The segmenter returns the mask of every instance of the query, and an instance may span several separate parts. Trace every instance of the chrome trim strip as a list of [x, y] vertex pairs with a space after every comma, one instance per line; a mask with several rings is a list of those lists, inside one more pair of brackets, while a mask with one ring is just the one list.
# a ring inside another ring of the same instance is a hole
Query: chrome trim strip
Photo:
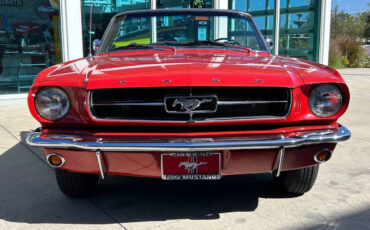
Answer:
[[225, 105], [241, 105], [258, 104], [265, 104], [282, 103], [288, 103], [288, 101], [284, 100], [286, 101], [220, 101], [219, 100], [218, 105], [222, 106]]
[[275, 177], [279, 177], [280, 176], [282, 167], [285, 154], [285, 148], [281, 148], [279, 151], [278, 156], [279, 154], [278, 158], [279, 162], [278, 160], [278, 165]]
[[[243, 117], [234, 117], [218, 118], [214, 118], [202, 120], [193, 120], [190, 122], [197, 123], [213, 122], [224, 121], [233, 121], [237, 120], [240, 121], [261, 120], [283, 120], [287, 118], [291, 113], [293, 106], [293, 93], [292, 89], [289, 89], [289, 98], [290, 100], [289, 109], [286, 115], [282, 117], [265, 116]], [[89, 90], [88, 93], [87, 101], [88, 105], [88, 112], [92, 119], [96, 121], [113, 122], [152, 122], [169, 123], [184, 124], [189, 123], [189, 121], [167, 120], [152, 120], [146, 119], [148, 120], [132, 119], [126, 119], [104, 118], [99, 118], [94, 115], [92, 105], [92, 90]]]
[[91, 151], [115, 151], [138, 152], [145, 151], [154, 152], [184, 152], [207, 151], [233, 150], [254, 149], [268, 149], [291, 148], [306, 145], [326, 143], [335, 143], [348, 140], [352, 134], [346, 127], [342, 126], [337, 129], [331, 130], [321, 130], [297, 134], [289, 137], [282, 136], [279, 138], [264, 137], [266, 138], [222, 138], [224, 139], [210, 138], [207, 140], [195, 138], [175, 139], [170, 140], [166, 139], [151, 140], [121, 141], [114, 142], [100, 138], [96, 138], [96, 141], [85, 141], [83, 136], [81, 141], [77, 135], [75, 141], [71, 137], [63, 138], [64, 134], [58, 138], [52, 135], [44, 134], [37, 132], [29, 134], [26, 140], [29, 145], [47, 148], [76, 149]]
[[[91, 105], [93, 106], [165, 106], [165, 103], [161, 102], [111, 102], [109, 103], [95, 103]], [[217, 104], [218, 105], [222, 106], [227, 105], [240, 105], [259, 104], [264, 104], [283, 103], [288, 103], [288, 101], [218, 101]]]
[[104, 160], [102, 154], [100, 150], [97, 150], [96, 153], [97, 160], [100, 172], [101, 178], [104, 179], [105, 179], [106, 169]]
[[110, 103], [96, 103], [91, 106], [162, 106], [166, 105], [162, 102], [112, 102]]
[[[245, 117], [230, 117], [218, 118], [206, 119], [205, 121], [240, 121], [253, 120], [262, 119], [267, 120], [280, 119], [284, 119], [287, 117], [267, 116], [257, 116], [259, 117], [253, 116], [251, 116], [247, 118]], [[195, 120], [196, 123], [200, 123], [204, 121], [200, 121]]]

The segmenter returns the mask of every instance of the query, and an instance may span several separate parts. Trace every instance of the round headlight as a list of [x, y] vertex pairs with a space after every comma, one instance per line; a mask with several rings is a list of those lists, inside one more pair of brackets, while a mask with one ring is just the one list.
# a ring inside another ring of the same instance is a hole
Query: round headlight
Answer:
[[312, 112], [316, 115], [320, 117], [324, 117], [324, 118], [333, 116], [339, 112], [342, 106], [343, 101], [342, 96], [342, 94], [338, 87], [334, 85], [330, 84], [323, 84], [314, 88], [311, 92], [309, 98], [309, 107]]
[[38, 92], [35, 99], [35, 106], [36, 110], [43, 119], [54, 121], [59, 120], [65, 117], [69, 111], [70, 107], [70, 101], [69, 97], [65, 91], [59, 88], [55, 87], [47, 87]]

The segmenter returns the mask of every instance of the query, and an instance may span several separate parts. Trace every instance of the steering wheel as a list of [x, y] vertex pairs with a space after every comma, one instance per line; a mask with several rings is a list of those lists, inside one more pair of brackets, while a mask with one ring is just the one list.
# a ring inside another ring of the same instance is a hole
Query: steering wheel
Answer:
[[225, 43], [235, 44], [236, 45], [240, 45], [240, 43], [239, 43], [234, 40], [227, 38], [219, 38], [212, 41], [217, 41], [215, 42], [220, 41], [225, 41]]
[[158, 40], [161, 41], [175, 41], [176, 43], [177, 40], [168, 34], [163, 34], [163, 36], [158, 37]]

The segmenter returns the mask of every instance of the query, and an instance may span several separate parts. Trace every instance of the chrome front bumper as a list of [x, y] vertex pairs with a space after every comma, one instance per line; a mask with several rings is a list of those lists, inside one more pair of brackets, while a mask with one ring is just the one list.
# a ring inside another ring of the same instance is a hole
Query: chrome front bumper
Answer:
[[46, 148], [69, 149], [74, 149], [92, 151], [112, 151], [135, 152], [189, 152], [206, 151], [229, 150], [258, 149], [270, 149], [291, 148], [306, 145], [329, 143], [335, 143], [348, 140], [352, 134], [346, 127], [342, 126], [336, 129], [320, 130], [305, 132], [301, 132], [284, 136], [274, 137], [244, 138], [204, 138], [166, 139], [144, 140], [107, 140], [103, 138], [93, 137], [96, 139], [87, 138], [83, 136], [69, 135], [43, 134], [39, 132], [34, 132], [29, 134], [26, 141], [29, 145]]

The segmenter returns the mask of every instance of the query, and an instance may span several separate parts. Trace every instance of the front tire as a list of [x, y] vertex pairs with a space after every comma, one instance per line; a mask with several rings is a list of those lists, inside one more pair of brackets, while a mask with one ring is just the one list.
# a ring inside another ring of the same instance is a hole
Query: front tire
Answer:
[[315, 166], [300, 169], [296, 170], [288, 171], [281, 172], [280, 176], [278, 177], [274, 177], [274, 181], [275, 185], [285, 193], [297, 195], [301, 195], [311, 190], [316, 180], [318, 173], [319, 169], [319, 165], [315, 165]]
[[72, 197], [86, 197], [93, 194], [95, 191], [98, 184], [99, 176], [94, 174], [90, 174], [78, 173], [68, 171], [60, 169], [55, 169], [55, 173], [58, 185], [61, 191], [66, 195]]

